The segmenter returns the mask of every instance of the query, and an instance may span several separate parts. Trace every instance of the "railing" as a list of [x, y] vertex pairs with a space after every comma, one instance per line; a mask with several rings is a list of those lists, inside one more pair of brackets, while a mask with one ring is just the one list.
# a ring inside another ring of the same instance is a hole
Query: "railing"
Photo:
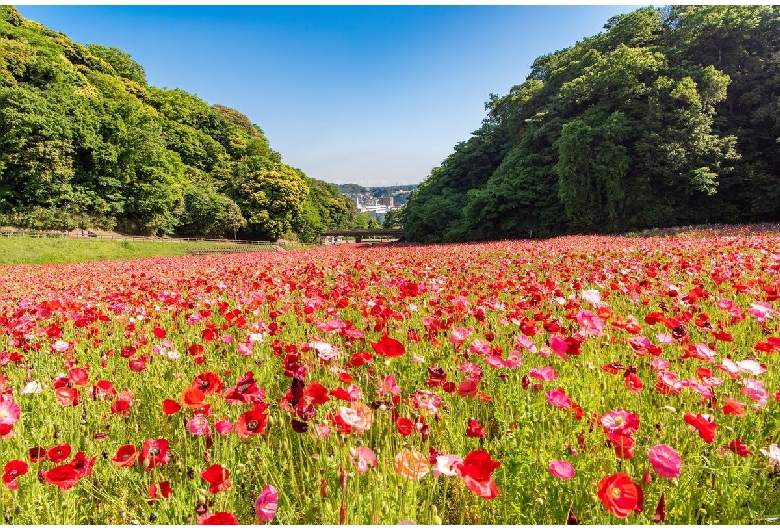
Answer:
[[228, 247], [212, 247], [190, 248], [186, 248], [185, 252], [190, 255], [220, 254], [231, 253], [257, 252], [274, 251], [281, 251], [284, 249], [278, 245], [268, 243], [264, 245], [257, 244], [249, 245], [239, 245]]
[[63, 238], [86, 239], [116, 240], [121, 241], [142, 241], [184, 243], [221, 243], [237, 245], [271, 245], [271, 241], [240, 240], [226, 239], [196, 238], [179, 238], [123, 235], [103, 234], [98, 234], [88, 231], [77, 233], [54, 231], [30, 230], [0, 230], [0, 237]]

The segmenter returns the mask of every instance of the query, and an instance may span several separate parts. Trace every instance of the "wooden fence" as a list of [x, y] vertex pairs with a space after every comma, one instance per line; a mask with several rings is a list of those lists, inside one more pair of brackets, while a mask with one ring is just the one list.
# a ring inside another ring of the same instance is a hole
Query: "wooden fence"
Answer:
[[128, 241], [145, 241], [160, 242], [183, 243], [220, 243], [236, 245], [261, 245], [266, 246], [273, 244], [269, 241], [239, 240], [225, 239], [191, 238], [178, 238], [122, 235], [102, 234], [86, 231], [77, 234], [69, 232], [30, 230], [0, 230], [0, 237], [62, 238], [85, 239], [94, 239]]

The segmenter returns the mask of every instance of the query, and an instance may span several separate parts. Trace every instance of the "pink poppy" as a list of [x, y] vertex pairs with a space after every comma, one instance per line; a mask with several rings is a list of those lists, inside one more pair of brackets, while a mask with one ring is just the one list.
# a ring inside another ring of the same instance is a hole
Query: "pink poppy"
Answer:
[[209, 422], [207, 418], [203, 416], [196, 416], [191, 420], [189, 421], [187, 427], [190, 434], [195, 435], [208, 435], [210, 432], [210, 426]]
[[10, 396], [2, 395], [0, 398], [0, 434], [8, 434], [11, 430], [14, 424], [19, 420], [21, 412], [20, 408], [13, 400]]
[[380, 395], [387, 394], [398, 395], [402, 392], [394, 376], [392, 375], [387, 375], [380, 385], [379, 392]]
[[271, 485], [266, 485], [258, 497], [255, 502], [255, 512], [260, 523], [269, 522], [273, 520], [278, 509], [278, 493], [275, 487]]
[[604, 428], [605, 432], [623, 435], [630, 435], [636, 432], [639, 427], [639, 419], [637, 415], [623, 409], [615, 409], [602, 416], [600, 421]]
[[569, 397], [566, 393], [562, 388], [556, 388], [556, 389], [546, 392], [545, 396], [548, 402], [554, 406], [561, 408], [567, 408], [571, 407], [573, 403]]
[[528, 375], [536, 379], [544, 381], [553, 381], [558, 378], [558, 374], [552, 367], [548, 366], [549, 367], [536, 367], [531, 369]]
[[575, 476], [575, 471], [573, 466], [569, 462], [560, 460], [554, 460], [549, 462], [549, 470], [551, 474], [561, 479], [565, 480], [569, 480]]
[[672, 447], [663, 444], [659, 444], [648, 449], [648, 457], [653, 469], [659, 477], [672, 479], [678, 477], [681, 472], [682, 457]]
[[583, 329], [586, 335], [601, 336], [605, 326], [604, 322], [599, 316], [588, 310], [581, 310], [577, 313], [576, 318], [578, 323]]
[[214, 426], [216, 431], [221, 435], [226, 435], [233, 431], [234, 427], [232, 423], [227, 419], [223, 419], [217, 422], [216, 422]]

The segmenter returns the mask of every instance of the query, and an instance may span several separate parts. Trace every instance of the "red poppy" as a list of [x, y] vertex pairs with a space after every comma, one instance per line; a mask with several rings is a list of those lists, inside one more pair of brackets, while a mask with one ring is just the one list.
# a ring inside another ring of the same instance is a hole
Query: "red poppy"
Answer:
[[476, 437], [481, 438], [485, 436], [485, 431], [483, 426], [474, 418], [470, 418], [468, 421], [468, 425], [466, 433], [467, 437]]
[[168, 444], [166, 439], [161, 438], [159, 439], [147, 439], [143, 444], [140, 457], [145, 471], [148, 471], [153, 468], [160, 465], [164, 465], [168, 463], [170, 459]]
[[64, 407], [73, 406], [78, 405], [79, 401], [80, 394], [78, 390], [73, 388], [63, 387], [55, 389], [55, 395], [60, 405]]
[[403, 355], [406, 353], [405, 346], [397, 340], [392, 338], [387, 335], [383, 335], [381, 339], [377, 342], [371, 342], [371, 345], [374, 351], [380, 355], [387, 357], [398, 357]]
[[160, 497], [165, 498], [169, 498], [172, 493], [172, 489], [168, 481], [164, 481], [162, 482], [154, 483], [150, 484], [148, 489], [150, 500], [146, 502], [151, 505]]
[[4, 467], [4, 473], [2, 477], [3, 483], [11, 490], [17, 490], [18, 488], [17, 478], [24, 475], [28, 472], [29, 468], [28, 464], [20, 460], [10, 460]]
[[396, 426], [397, 430], [401, 435], [406, 436], [411, 435], [414, 431], [414, 423], [411, 419], [404, 417], [399, 417], [396, 422]]
[[197, 525], [238, 525], [239, 523], [236, 517], [232, 513], [226, 512], [217, 512], [214, 514], [204, 514], [198, 518]]
[[657, 505], [653, 518], [654, 523], [664, 522], [666, 518], [666, 507], [664, 493], [662, 492]]
[[97, 457], [87, 458], [83, 451], [79, 451], [74, 457], [71, 463], [79, 478], [89, 476], [91, 475], [92, 468], [97, 460]]
[[307, 386], [303, 394], [304, 400], [311, 404], [316, 405], [327, 403], [329, 400], [327, 387], [318, 382], [315, 381]]
[[218, 375], [213, 372], [205, 372], [197, 375], [191, 386], [200, 389], [205, 395], [219, 393], [224, 389], [224, 384]]
[[169, 399], [165, 399], [162, 406], [164, 414], [169, 415], [175, 414], [177, 412], [181, 409], [181, 405], [175, 401]]
[[125, 416], [129, 414], [131, 401], [126, 400], [122, 399], [116, 401], [111, 404], [110, 410], [112, 414], [122, 415]]
[[117, 394], [112, 382], [104, 380], [99, 380], [92, 387], [90, 390], [93, 399], [104, 398], [111, 396], [115, 396]]
[[242, 414], [238, 419], [235, 425], [235, 430], [243, 441], [256, 434], [263, 434], [267, 423], [267, 419], [268, 415], [266, 411], [267, 406], [255, 406], [255, 408]]
[[471, 490], [485, 499], [490, 499], [496, 497], [498, 493], [497, 487], [491, 474], [496, 469], [500, 467], [500, 463], [491, 459], [490, 454], [482, 450], [472, 450], [457, 467], [457, 472]]
[[694, 427], [698, 432], [701, 438], [710, 445], [713, 442], [717, 426], [715, 422], [707, 416], [700, 414], [692, 415], [694, 414], [688, 412], [684, 416], [685, 422]]
[[237, 379], [236, 387], [228, 389], [223, 393], [223, 397], [229, 404], [248, 403], [262, 402], [265, 398], [265, 394], [264, 390], [258, 387], [255, 382], [253, 372], [249, 371]]
[[50, 484], [57, 486], [59, 490], [63, 491], [68, 490], [77, 484], [80, 476], [72, 462], [55, 467], [48, 471], [44, 471], [43, 474], [44, 480]]
[[141, 454], [139, 450], [135, 445], [127, 444], [129, 445], [124, 445], [118, 448], [112, 460], [113, 464], [118, 467], [129, 467], [135, 464]]
[[182, 391], [181, 398], [181, 404], [186, 407], [193, 408], [199, 407], [203, 405], [205, 396], [204, 392], [200, 389], [193, 386], [189, 386]]
[[472, 397], [476, 396], [478, 390], [478, 386], [477, 382], [472, 379], [466, 379], [458, 385], [457, 392], [460, 397]]
[[601, 480], [598, 485], [598, 495], [608, 510], [614, 515], [620, 518], [627, 518], [632, 512], [639, 513], [642, 508], [643, 494], [640, 486], [635, 483], [629, 476], [623, 473], [617, 473]]
[[47, 455], [49, 459], [54, 463], [59, 463], [64, 461], [70, 456], [71, 452], [71, 447], [68, 443], [64, 443], [52, 447], [47, 451]]
[[632, 372], [625, 377], [625, 384], [628, 390], [634, 393], [640, 393], [644, 386], [641, 380], [636, 374]]
[[37, 447], [30, 448], [28, 452], [28, 459], [33, 463], [37, 463], [43, 461], [47, 459], [47, 453], [46, 449], [42, 447], [36, 446]]
[[231, 485], [229, 478], [229, 471], [223, 466], [219, 464], [214, 464], [199, 474], [209, 485], [209, 492], [214, 494], [228, 489]]
[[629, 435], [605, 432], [606, 436], [611, 443], [617, 457], [621, 459], [630, 459], [634, 457], [635, 440]]
[[722, 410], [725, 415], [729, 415], [744, 416], [746, 411], [744, 410], [745, 404], [737, 400], [728, 397], [724, 397], [725, 404], [723, 405]]
[[87, 371], [81, 368], [75, 368], [70, 370], [68, 375], [71, 381], [75, 384], [80, 386], [87, 385], [89, 377]]
[[745, 457], [753, 453], [754, 452], [738, 438], [737, 438], [728, 443], [728, 449], [740, 456]]

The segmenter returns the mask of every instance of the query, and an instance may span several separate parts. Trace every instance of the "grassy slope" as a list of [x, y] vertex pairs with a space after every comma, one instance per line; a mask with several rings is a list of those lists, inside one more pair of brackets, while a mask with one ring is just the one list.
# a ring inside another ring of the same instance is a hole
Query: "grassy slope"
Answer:
[[53, 239], [43, 238], [14, 237], [0, 239], [0, 265], [57, 263], [112, 259], [127, 259], [163, 256], [186, 255], [185, 248], [193, 248], [233, 246], [216, 243], [154, 242], [146, 241], [92, 240], [57, 238]]

